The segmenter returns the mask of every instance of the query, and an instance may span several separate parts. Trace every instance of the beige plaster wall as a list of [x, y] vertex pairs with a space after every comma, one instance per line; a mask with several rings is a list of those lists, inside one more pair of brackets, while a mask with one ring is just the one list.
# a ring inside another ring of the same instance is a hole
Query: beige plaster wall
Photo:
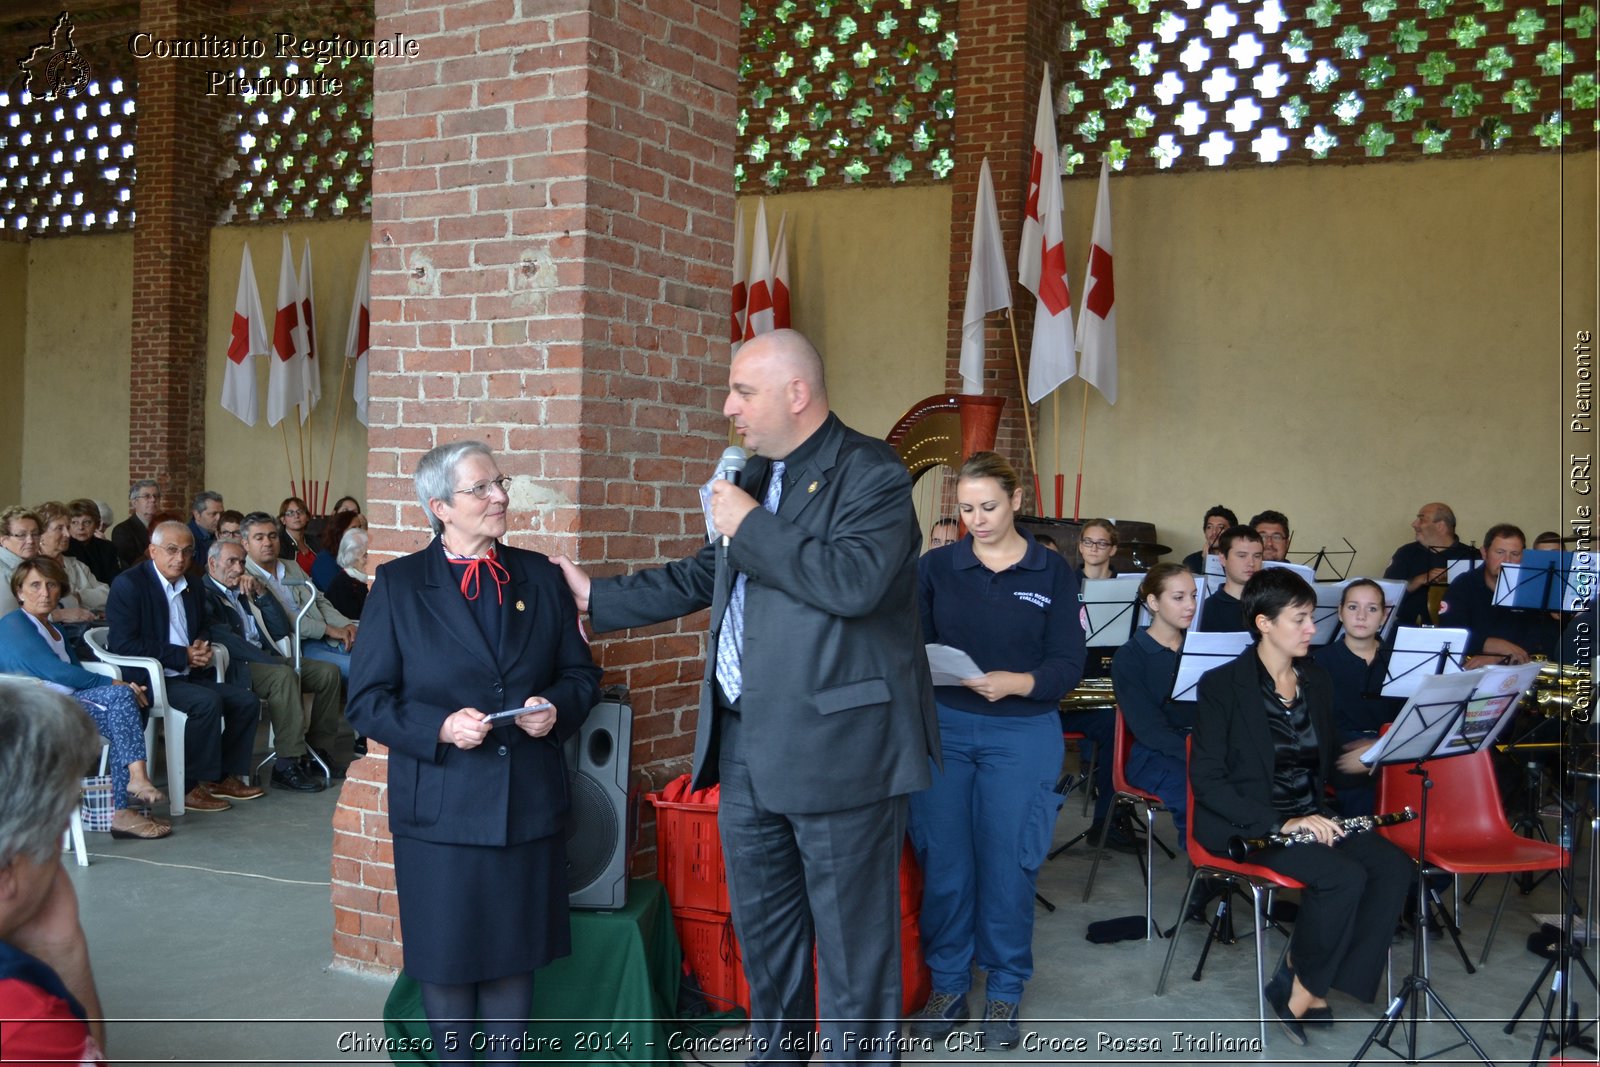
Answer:
[[[110, 502], [119, 519], [126, 514], [129, 415], [125, 398], [130, 362], [132, 237], [125, 235], [38, 240], [25, 245], [27, 265], [15, 264], [7, 246], [0, 248], [0, 283], [10, 276], [26, 295], [26, 338], [0, 309], [0, 362], [11, 353], [6, 330], [17, 334], [26, 397], [0, 397], [0, 405], [15, 405], [24, 434], [19, 454], [20, 491], [0, 495], [33, 503], [51, 496], [90, 495]], [[304, 240], [313, 242], [313, 273], [323, 397], [302, 430], [288, 419], [288, 443], [298, 480], [303, 439], [312, 478], [326, 480], [355, 272], [371, 227], [365, 220], [275, 226], [236, 226], [213, 229], [207, 350], [206, 485], [222, 493], [231, 507], [274, 510], [290, 488], [283, 429], [266, 426], [267, 360], [255, 360], [261, 399], [258, 423], [251, 429], [220, 407], [220, 394], [242, 249], [249, 241], [264, 312], [271, 319], [276, 298], [282, 233], [288, 228], [296, 268]], [[363, 496], [366, 460], [366, 430], [355, 420], [347, 381], [328, 502], [347, 492]], [[5, 487], [5, 465], [0, 461], [0, 489]]]
[[0, 242], [0, 380], [7, 384], [0, 391], [0, 500], [14, 502], [19, 499], [22, 457], [24, 402], [23, 376], [25, 365], [27, 266], [27, 245], [19, 242]]
[[25, 390], [20, 497], [25, 504], [84, 496], [108, 501], [119, 521], [127, 515], [129, 413], [127, 401], [131, 343], [131, 283], [133, 238], [128, 234], [34, 240], [29, 243], [26, 279], [26, 360], [22, 376]]
[[[885, 189], [829, 190], [765, 198], [770, 242], [776, 242], [779, 221], [787, 212], [794, 327], [812, 339], [824, 357], [831, 401], [843, 420], [864, 433], [884, 436], [911, 403], [944, 390], [946, 333], [946, 264], [949, 254], [950, 188], [939, 185]], [[748, 243], [754, 240], [755, 197], [741, 197]]]
[[[1341, 168], [1316, 166], [1112, 179], [1121, 369], [1119, 405], [1089, 399], [1083, 512], [1153, 521], [1163, 541], [1181, 554], [1198, 547], [1200, 516], [1211, 503], [1225, 502], [1243, 518], [1274, 506], [1294, 521], [1297, 550], [1354, 543], [1357, 571], [1381, 570], [1392, 550], [1411, 538], [1408, 523], [1418, 504], [1438, 497], [1454, 505], [1466, 540], [1504, 519], [1535, 529], [1561, 524], [1560, 375], [1572, 330], [1595, 321], [1595, 153], [1562, 158], [1546, 154]], [[769, 197], [769, 227], [785, 207], [800, 222], [793, 248], [795, 324], [820, 340], [837, 410], [860, 429], [880, 435], [911, 402], [943, 389], [948, 191], [934, 187]], [[1092, 219], [1095, 181], [1067, 181], [1065, 228], [1076, 304]], [[1082, 386], [1073, 382], [1061, 395], [1060, 452], [1069, 515], [1077, 463]], [[1057, 468], [1055, 418], [1048, 400], [1036, 419], [1046, 500]]]
[[[350, 306], [357, 270], [372, 230], [367, 219], [226, 227], [212, 229], [207, 362], [207, 485], [223, 494], [230, 507], [276, 511], [280, 501], [289, 494], [291, 462], [296, 484], [302, 475], [301, 444], [306, 445], [308, 478], [328, 482], [330, 444], [333, 448], [333, 472], [326, 499], [329, 507], [340, 495], [354, 495], [365, 504], [366, 430], [355, 418], [349, 381], [341, 383]], [[305, 240], [312, 241], [314, 308], [323, 397], [302, 427], [293, 414], [276, 427], [266, 425], [268, 360], [255, 359], [260, 403], [257, 424], [251, 428], [220, 407], [221, 388], [243, 247], [248, 242], [264, 311], [270, 320], [275, 308], [284, 230], [288, 230], [293, 266], [298, 270]], [[337, 438], [333, 430], [337, 413], [340, 417]], [[344, 398], [342, 414], [337, 411], [341, 394]]]

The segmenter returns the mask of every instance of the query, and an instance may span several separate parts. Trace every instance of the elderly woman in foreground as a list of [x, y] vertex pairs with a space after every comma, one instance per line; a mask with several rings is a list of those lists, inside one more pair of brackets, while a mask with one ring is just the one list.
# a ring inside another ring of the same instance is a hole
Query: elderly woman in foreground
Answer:
[[93, 722], [70, 699], [25, 680], [0, 678], [0, 779], [0, 873], [0, 1009], [0, 1045], [7, 1061], [103, 1064], [104, 1025], [72, 882], [60, 864], [60, 839], [79, 794], [79, 779], [92, 764], [99, 745]]
[[351, 668], [348, 718], [360, 733], [388, 745], [389, 816], [406, 972], [421, 984], [422, 1002], [438, 1049], [487, 1048], [487, 1062], [517, 1062], [537, 968], [570, 952], [564, 833], [568, 800], [561, 741], [575, 732], [598, 699], [600, 673], [579, 630], [575, 604], [559, 572], [544, 555], [505, 546], [509, 484], [485, 444], [469, 441], [435, 447], [421, 458], [415, 476], [417, 494], [436, 537], [425, 549], [382, 566], [366, 605]]

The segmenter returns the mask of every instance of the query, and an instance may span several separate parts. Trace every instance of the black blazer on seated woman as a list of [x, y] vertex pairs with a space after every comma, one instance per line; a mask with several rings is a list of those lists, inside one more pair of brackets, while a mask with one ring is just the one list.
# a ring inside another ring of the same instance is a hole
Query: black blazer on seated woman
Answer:
[[[448, 561], [437, 538], [422, 550], [379, 567], [353, 650], [347, 716], [356, 730], [388, 746], [388, 804], [391, 833], [438, 843], [495, 846], [524, 843], [562, 831], [569, 799], [560, 743], [577, 730], [598, 700], [600, 675], [580, 631], [574, 602], [557, 568], [542, 554], [497, 545], [496, 554], [511, 578], [502, 591], [501, 641], [491, 649], [460, 590], [461, 572]], [[557, 725], [549, 735], [534, 739], [512, 724], [493, 728], [480, 746], [466, 750], [438, 741], [443, 720], [458, 709], [471, 706], [487, 713], [518, 706], [537, 693], [556, 705]], [[479, 595], [494, 598], [495, 584], [486, 577]]]
[[[1284, 820], [1271, 803], [1275, 750], [1264, 701], [1258, 655], [1253, 645], [1231, 662], [1206, 673], [1201, 679], [1189, 767], [1190, 781], [1194, 796], [1194, 838], [1212, 852], [1224, 855], [1231, 836], [1258, 837], [1277, 830]], [[1332, 815], [1324, 800], [1324, 787], [1333, 770], [1339, 747], [1332, 716], [1332, 688], [1326, 671], [1308, 657], [1295, 661], [1320, 749], [1320, 764], [1313, 786], [1323, 814]]]

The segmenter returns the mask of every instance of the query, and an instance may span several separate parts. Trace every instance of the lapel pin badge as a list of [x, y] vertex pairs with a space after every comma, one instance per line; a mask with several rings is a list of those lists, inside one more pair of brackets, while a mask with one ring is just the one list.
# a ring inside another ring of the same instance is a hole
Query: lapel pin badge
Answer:
[[515, 605], [515, 609], [519, 612], [523, 612], [525, 609], [525, 605], [522, 600], [518, 600]]
[[809, 484], [807, 491], [809, 493], [813, 493], [817, 490], [818, 486], [818, 482], [814, 481]]

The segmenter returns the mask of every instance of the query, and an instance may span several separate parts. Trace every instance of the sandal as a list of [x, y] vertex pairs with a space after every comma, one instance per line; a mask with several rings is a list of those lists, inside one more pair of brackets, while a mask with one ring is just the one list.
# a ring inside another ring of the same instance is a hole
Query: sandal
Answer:
[[143, 805], [152, 807], [166, 802], [168, 797], [157, 787], [152, 782], [141, 788], [136, 788], [130, 784], [127, 790], [127, 795]]
[[[172, 831], [170, 823], [138, 814], [127, 808], [114, 814], [110, 834], [115, 839], [157, 839], [167, 837]], [[119, 817], [126, 813], [133, 818], [122, 820], [124, 825], [118, 826]]]

